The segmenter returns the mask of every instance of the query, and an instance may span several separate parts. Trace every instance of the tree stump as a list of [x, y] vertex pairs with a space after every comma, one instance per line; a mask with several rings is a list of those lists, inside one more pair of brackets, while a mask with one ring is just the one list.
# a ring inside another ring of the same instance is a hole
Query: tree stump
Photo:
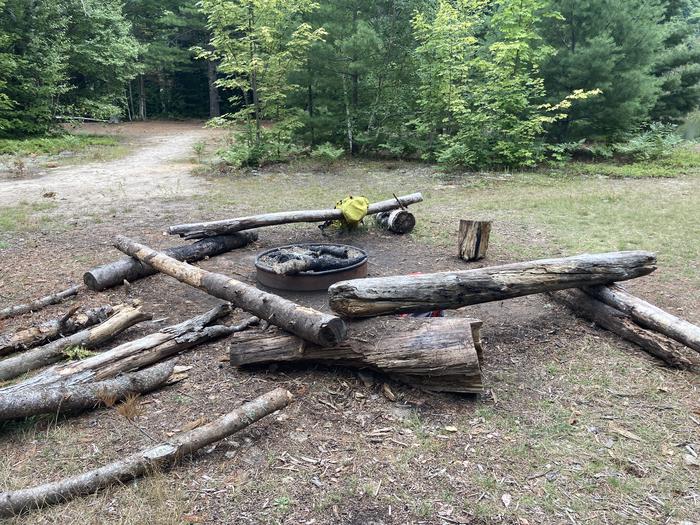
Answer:
[[481, 259], [485, 257], [488, 246], [491, 225], [491, 221], [482, 221], [460, 220], [458, 243], [458, 256], [462, 259], [469, 261], [473, 261]]

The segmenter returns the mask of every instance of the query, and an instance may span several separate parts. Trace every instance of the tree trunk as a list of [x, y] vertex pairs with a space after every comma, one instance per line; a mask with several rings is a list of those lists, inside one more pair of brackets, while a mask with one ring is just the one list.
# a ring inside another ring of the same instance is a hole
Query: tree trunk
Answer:
[[145, 82], [144, 75], [142, 74], [138, 76], [139, 84], [139, 120], [145, 121], [147, 117], [146, 108], [146, 101]]
[[[326, 209], [324, 210], [307, 210], [271, 213], [225, 220], [200, 223], [193, 223], [176, 225], [168, 227], [168, 234], [176, 234], [189, 239], [207, 237], [215, 235], [228, 234], [239, 231], [275, 225], [304, 222], [322, 222], [342, 219], [342, 212], [337, 209]], [[369, 206], [367, 214], [371, 215], [386, 211], [394, 210], [412, 204], [420, 202], [424, 199], [421, 193], [415, 193], [397, 198], [394, 198], [374, 203]]]
[[482, 221], [460, 220], [458, 243], [458, 256], [462, 259], [469, 261], [473, 261], [481, 259], [485, 257], [487, 251], [491, 226], [491, 221]]
[[306, 340], [325, 346], [331, 346], [343, 340], [346, 335], [346, 326], [340, 318], [302, 306], [276, 295], [268, 293], [224, 275], [207, 271], [176, 260], [162, 253], [119, 235], [115, 240], [114, 245], [123, 252], [147, 263], [161, 272], [171, 276], [180, 281], [200, 289], [216, 297], [230, 301], [235, 305]]
[[[155, 269], [131, 257], [127, 257], [98, 267], [90, 270], [84, 274], [83, 279], [88, 288], [95, 291], [100, 291], [123, 284], [125, 280], [130, 283], [147, 276], [159, 273]], [[164, 253], [179, 261], [193, 262], [218, 255], [244, 246], [258, 239], [257, 233], [251, 232], [242, 232], [229, 235], [216, 236], [203, 239], [190, 245], [184, 245], [166, 249]]]
[[56, 293], [38, 299], [30, 303], [17, 305], [0, 310], [0, 319], [8, 318], [31, 312], [35, 312], [47, 306], [59, 303], [69, 297], [76, 295], [82, 287], [81, 284]]
[[209, 101], [209, 117], [212, 118], [221, 116], [220, 109], [220, 100], [217, 85], [216, 87], [217, 73], [217, 66], [216, 62], [212, 60], [208, 60], [207, 63], [208, 85]]
[[407, 210], [397, 209], [396, 210], [378, 213], [375, 217], [376, 224], [380, 227], [394, 233], [401, 234], [405, 234], [409, 233], [414, 229], [416, 221], [415, 216]]
[[424, 312], [439, 309], [451, 309], [481, 303], [506, 299], [548, 291], [614, 282], [647, 275], [656, 269], [654, 253], [639, 251], [579, 255], [566, 258], [548, 259], [468, 270], [404, 276], [369, 278], [338, 282], [329, 288], [329, 301], [332, 309], [343, 316], [352, 317], [367, 317], [404, 312]]
[[700, 352], [700, 328], [626, 292], [622, 287], [616, 285], [586, 287], [582, 290], [592, 297], [629, 315], [635, 322], [641, 326], [661, 333], [696, 351]]
[[264, 332], [259, 331], [243, 333], [233, 339], [230, 348], [230, 363], [236, 366], [285, 362], [310, 362], [359, 368], [368, 368], [388, 374], [400, 381], [434, 391], [470, 393], [480, 393], [483, 389], [480, 364], [481, 347], [479, 331], [482, 324], [479, 320], [463, 318], [385, 318], [362, 321], [349, 326], [349, 335], [346, 341], [329, 348], [307, 343], [283, 331], [274, 328]]
[[287, 406], [292, 400], [291, 394], [286, 390], [278, 388], [253, 400], [205, 425], [177, 435], [162, 443], [97, 469], [57, 481], [25, 489], [0, 493], [0, 517], [10, 518], [24, 511], [68, 501], [82, 495], [91, 494], [103, 488], [153, 473], [169, 466], [203, 448], [219, 441], [263, 418]]

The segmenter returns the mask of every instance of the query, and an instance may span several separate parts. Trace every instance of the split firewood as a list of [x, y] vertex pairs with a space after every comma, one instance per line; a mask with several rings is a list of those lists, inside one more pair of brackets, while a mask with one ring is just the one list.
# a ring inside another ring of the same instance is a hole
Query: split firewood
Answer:
[[[144, 263], [131, 257], [126, 257], [90, 270], [83, 275], [84, 282], [90, 290], [100, 291], [123, 284], [124, 280], [131, 283], [142, 278], [158, 273], [155, 269]], [[191, 244], [167, 249], [163, 252], [179, 261], [192, 262], [215, 256], [247, 245], [257, 240], [257, 233], [251, 232], [242, 232], [229, 235], [224, 235], [207, 238]]]
[[382, 212], [378, 213], [375, 217], [375, 221], [378, 226], [391, 232], [399, 234], [405, 234], [409, 233], [414, 229], [416, 222], [415, 216], [407, 210], [403, 209], [397, 209], [397, 210]]
[[346, 317], [366, 317], [404, 312], [424, 312], [439, 309], [452, 309], [484, 302], [495, 301], [554, 290], [609, 283], [643, 276], [655, 271], [655, 254], [640, 251], [587, 254], [567, 258], [547, 259], [477, 269], [426, 274], [358, 279], [338, 282], [329, 288], [330, 307], [336, 312]]
[[61, 318], [44, 322], [26, 329], [0, 335], [0, 356], [8, 354], [16, 351], [30, 348], [59, 337], [69, 335], [101, 322], [108, 318], [113, 312], [113, 308], [108, 305], [77, 313], [77, 306], [70, 310]]
[[481, 259], [485, 257], [488, 247], [489, 238], [491, 229], [491, 221], [484, 221], [460, 220], [458, 242], [458, 256], [462, 259], [469, 261], [473, 261]]
[[200, 427], [178, 434], [167, 441], [94, 470], [53, 482], [25, 489], [0, 493], [0, 517], [6, 518], [18, 515], [22, 512], [68, 501], [82, 495], [92, 494], [103, 488], [148, 475], [171, 466], [183, 458], [207, 446], [217, 442], [261, 419], [287, 406], [293, 400], [291, 395], [286, 389], [278, 388], [244, 404], [239, 408]]
[[0, 360], [0, 380], [6, 380], [14, 378], [26, 372], [60, 361], [66, 357], [65, 352], [71, 348], [80, 347], [90, 350], [96, 348], [112, 339], [130, 327], [143, 321], [151, 319], [152, 315], [143, 313], [140, 306], [121, 305], [114, 308], [114, 314], [104, 322], [71, 335], [7, 358]]
[[76, 285], [64, 290], [41, 298], [26, 304], [22, 304], [9, 307], [0, 310], [0, 319], [8, 318], [30, 312], [34, 312], [50, 305], [59, 303], [69, 297], [76, 295], [82, 287], [81, 285]]
[[[219, 221], [174, 225], [168, 228], [168, 234], [176, 234], [189, 239], [200, 238], [268, 226], [292, 223], [309, 222], [320, 222], [338, 220], [342, 219], [342, 212], [338, 209], [328, 209], [324, 210], [311, 210], [279, 212]], [[410, 204], [421, 202], [423, 198], [421, 193], [416, 193], [373, 203], [368, 207], [367, 216], [404, 207]]]
[[360, 321], [349, 325], [349, 335], [347, 340], [333, 347], [325, 348], [304, 341], [279, 329], [271, 328], [266, 331], [255, 330], [236, 335], [230, 346], [230, 363], [235, 366], [291, 362], [308, 362], [371, 369], [387, 374], [400, 381], [432, 391], [467, 393], [480, 393], [483, 389], [480, 361], [481, 344], [480, 337], [481, 321], [467, 318], [383, 318]]
[[140, 394], [152, 391], [165, 384], [173, 372], [175, 360], [169, 360], [138, 371], [122, 375], [114, 379], [69, 386], [62, 384], [41, 388], [31, 389], [10, 395], [0, 395], [0, 421], [16, 419], [43, 414], [55, 414], [90, 410], [101, 405], [111, 406], [116, 402], [134, 394]]
[[306, 340], [325, 346], [331, 346], [343, 340], [346, 335], [345, 323], [339, 318], [298, 304], [274, 294], [266, 292], [222, 274], [210, 272], [177, 260], [123, 236], [118, 236], [113, 244], [123, 252], [148, 264], [159, 271], [180, 281], [200, 289], [211, 295], [231, 302], [236, 306], [272, 323]]
[[639, 325], [658, 332], [700, 353], [700, 327], [677, 317], [645, 301], [630, 294], [618, 285], [587, 287], [582, 290], [592, 297], [629, 315]]
[[267, 254], [258, 261], [267, 266], [275, 273], [279, 275], [291, 275], [306, 271], [313, 271], [317, 272], [350, 267], [364, 260], [366, 256], [358, 250], [351, 248], [341, 248], [337, 246], [323, 245], [309, 245], [309, 246], [289, 248], [281, 248]]

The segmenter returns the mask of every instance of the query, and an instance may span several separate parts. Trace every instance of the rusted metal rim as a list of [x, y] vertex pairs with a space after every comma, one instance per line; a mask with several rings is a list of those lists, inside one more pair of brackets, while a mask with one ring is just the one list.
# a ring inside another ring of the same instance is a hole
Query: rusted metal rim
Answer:
[[[281, 246], [262, 252], [256, 256], [255, 261], [258, 282], [264, 286], [275, 289], [294, 291], [319, 291], [326, 290], [333, 284], [339, 281], [367, 277], [367, 270], [368, 254], [363, 250], [354, 246], [332, 243], [300, 243], [289, 245]], [[274, 273], [269, 266], [262, 262], [260, 259], [282, 249], [289, 249], [297, 247], [303, 248], [310, 246], [332, 246], [342, 248], [349, 248], [360, 252], [362, 259], [357, 263], [348, 267], [321, 271], [306, 271], [291, 275], [282, 275]]]

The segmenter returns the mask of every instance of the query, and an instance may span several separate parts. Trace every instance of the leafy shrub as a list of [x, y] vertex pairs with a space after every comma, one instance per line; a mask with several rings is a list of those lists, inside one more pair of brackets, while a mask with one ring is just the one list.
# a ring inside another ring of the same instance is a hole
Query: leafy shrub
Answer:
[[345, 150], [341, 147], [337, 147], [329, 142], [326, 142], [315, 147], [311, 153], [311, 157], [318, 160], [323, 161], [330, 164], [338, 160], [345, 154]]
[[659, 123], [653, 123], [647, 130], [630, 138], [627, 142], [615, 145], [614, 148], [615, 153], [623, 157], [635, 160], [652, 160], [671, 155], [674, 150], [683, 140], [676, 132], [675, 126]]

